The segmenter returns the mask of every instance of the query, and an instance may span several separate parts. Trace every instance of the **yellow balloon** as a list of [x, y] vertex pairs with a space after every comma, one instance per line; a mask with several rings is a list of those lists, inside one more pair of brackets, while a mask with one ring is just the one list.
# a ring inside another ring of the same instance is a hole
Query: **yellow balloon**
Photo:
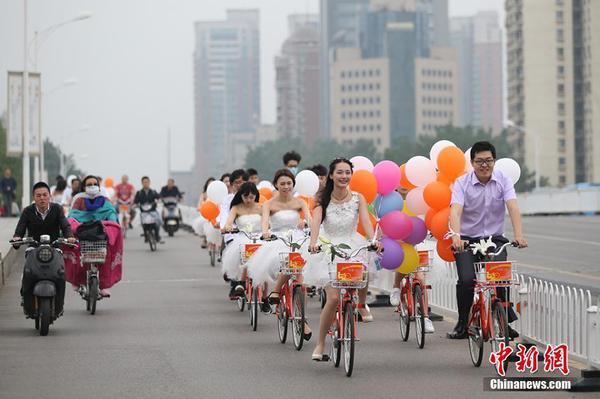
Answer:
[[408, 207], [406, 200], [403, 205], [403, 209], [402, 212], [409, 216], [413, 217], [416, 216]]
[[416, 271], [419, 265], [419, 258], [418, 253], [414, 246], [403, 242], [400, 242], [401, 245], [404, 252], [404, 258], [403, 263], [395, 271], [399, 273], [406, 274]]

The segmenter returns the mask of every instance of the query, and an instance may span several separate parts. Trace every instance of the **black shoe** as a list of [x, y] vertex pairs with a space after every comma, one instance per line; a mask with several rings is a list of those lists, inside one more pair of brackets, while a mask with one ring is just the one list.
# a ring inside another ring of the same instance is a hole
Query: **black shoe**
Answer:
[[239, 297], [236, 293], [235, 288], [236, 287], [232, 286], [229, 292], [229, 298], [232, 300], [237, 299]]
[[514, 339], [519, 337], [519, 333], [510, 326], [508, 326], [508, 334], [510, 339]]
[[271, 313], [271, 305], [270, 305], [268, 300], [266, 298], [262, 300], [261, 307], [261, 311], [265, 313]]
[[226, 273], [224, 273], [223, 276], [223, 278], [225, 282], [229, 282], [231, 281], [228, 277]]
[[459, 322], [457, 324], [452, 332], [447, 333], [447, 338], [450, 339], [464, 339], [468, 338], [468, 334], [465, 325]]
[[243, 285], [239, 284], [235, 286], [234, 291], [237, 296], [241, 297], [245, 295], [245, 289]]

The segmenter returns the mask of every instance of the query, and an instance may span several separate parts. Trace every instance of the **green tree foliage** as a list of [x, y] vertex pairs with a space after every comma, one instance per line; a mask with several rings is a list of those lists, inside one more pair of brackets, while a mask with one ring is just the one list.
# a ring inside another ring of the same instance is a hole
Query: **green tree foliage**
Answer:
[[301, 154], [302, 158], [300, 166], [300, 170], [308, 168], [316, 164], [322, 164], [327, 167], [334, 158], [341, 157], [351, 158], [356, 155], [362, 155], [370, 159], [374, 162], [381, 160], [381, 156], [371, 141], [361, 140], [353, 144], [339, 143], [333, 140], [322, 140], [316, 143], [314, 147], [310, 148], [306, 146], [298, 139], [282, 139], [275, 141], [270, 141], [250, 149], [246, 157], [245, 164], [245, 168], [254, 168], [258, 170], [261, 180], [270, 180], [278, 169], [284, 167], [282, 159], [283, 155], [289, 151], [295, 151]]
[[45, 167], [48, 173], [48, 178], [52, 183], [56, 176], [60, 175], [60, 157], [64, 155], [64, 160], [66, 168], [66, 174], [65, 178], [70, 175], [82, 176], [83, 172], [76, 166], [74, 156], [71, 154], [65, 156], [57, 146], [48, 139], [46, 139], [44, 143], [45, 161]]

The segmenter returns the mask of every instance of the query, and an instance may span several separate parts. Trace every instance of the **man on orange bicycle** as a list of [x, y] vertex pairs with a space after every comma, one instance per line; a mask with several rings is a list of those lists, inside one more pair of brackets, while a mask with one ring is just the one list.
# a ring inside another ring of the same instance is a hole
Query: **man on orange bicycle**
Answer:
[[[123, 175], [121, 179], [121, 183], [115, 187], [115, 192], [117, 209], [119, 212], [124, 211], [129, 213], [135, 194], [135, 189], [133, 185], [129, 183], [129, 179], [127, 175]], [[125, 229], [131, 227], [131, 218], [130, 214], [121, 216], [128, 222], [128, 226], [121, 226]]]
[[[446, 334], [449, 339], [464, 339], [468, 337], [467, 330], [468, 316], [473, 302], [475, 273], [474, 267], [475, 255], [470, 251], [465, 251], [467, 245], [491, 236], [493, 241], [498, 248], [509, 241], [504, 235], [504, 223], [506, 208], [509, 214], [515, 235], [514, 240], [521, 249], [528, 245], [523, 236], [521, 218], [513, 182], [505, 175], [499, 171], [493, 171], [496, 158], [496, 150], [490, 142], [477, 142], [472, 147], [470, 156], [473, 170], [457, 179], [452, 190], [451, 210], [449, 223], [458, 274], [457, 289], [457, 300], [459, 319], [453, 331]], [[518, 319], [511, 306], [508, 310], [508, 323]], [[509, 300], [506, 290], [501, 288], [497, 296], [503, 300]], [[509, 337], [514, 338], [518, 337], [518, 333], [509, 326]], [[507, 255], [505, 249], [495, 260], [506, 260]]]

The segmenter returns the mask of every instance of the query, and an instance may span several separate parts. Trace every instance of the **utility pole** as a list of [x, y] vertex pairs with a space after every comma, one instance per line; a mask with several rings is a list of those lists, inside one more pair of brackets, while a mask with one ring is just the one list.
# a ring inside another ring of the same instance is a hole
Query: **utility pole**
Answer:
[[169, 178], [171, 173], [171, 129], [169, 125], [167, 132], [167, 178]]
[[29, 145], [29, 87], [28, 64], [28, 0], [23, 0], [24, 8], [24, 27], [23, 50], [23, 55], [24, 59], [22, 88], [23, 92], [22, 98], [23, 102], [22, 107], [22, 148], [23, 152], [22, 157], [22, 209], [23, 209], [30, 204], [30, 168]]

